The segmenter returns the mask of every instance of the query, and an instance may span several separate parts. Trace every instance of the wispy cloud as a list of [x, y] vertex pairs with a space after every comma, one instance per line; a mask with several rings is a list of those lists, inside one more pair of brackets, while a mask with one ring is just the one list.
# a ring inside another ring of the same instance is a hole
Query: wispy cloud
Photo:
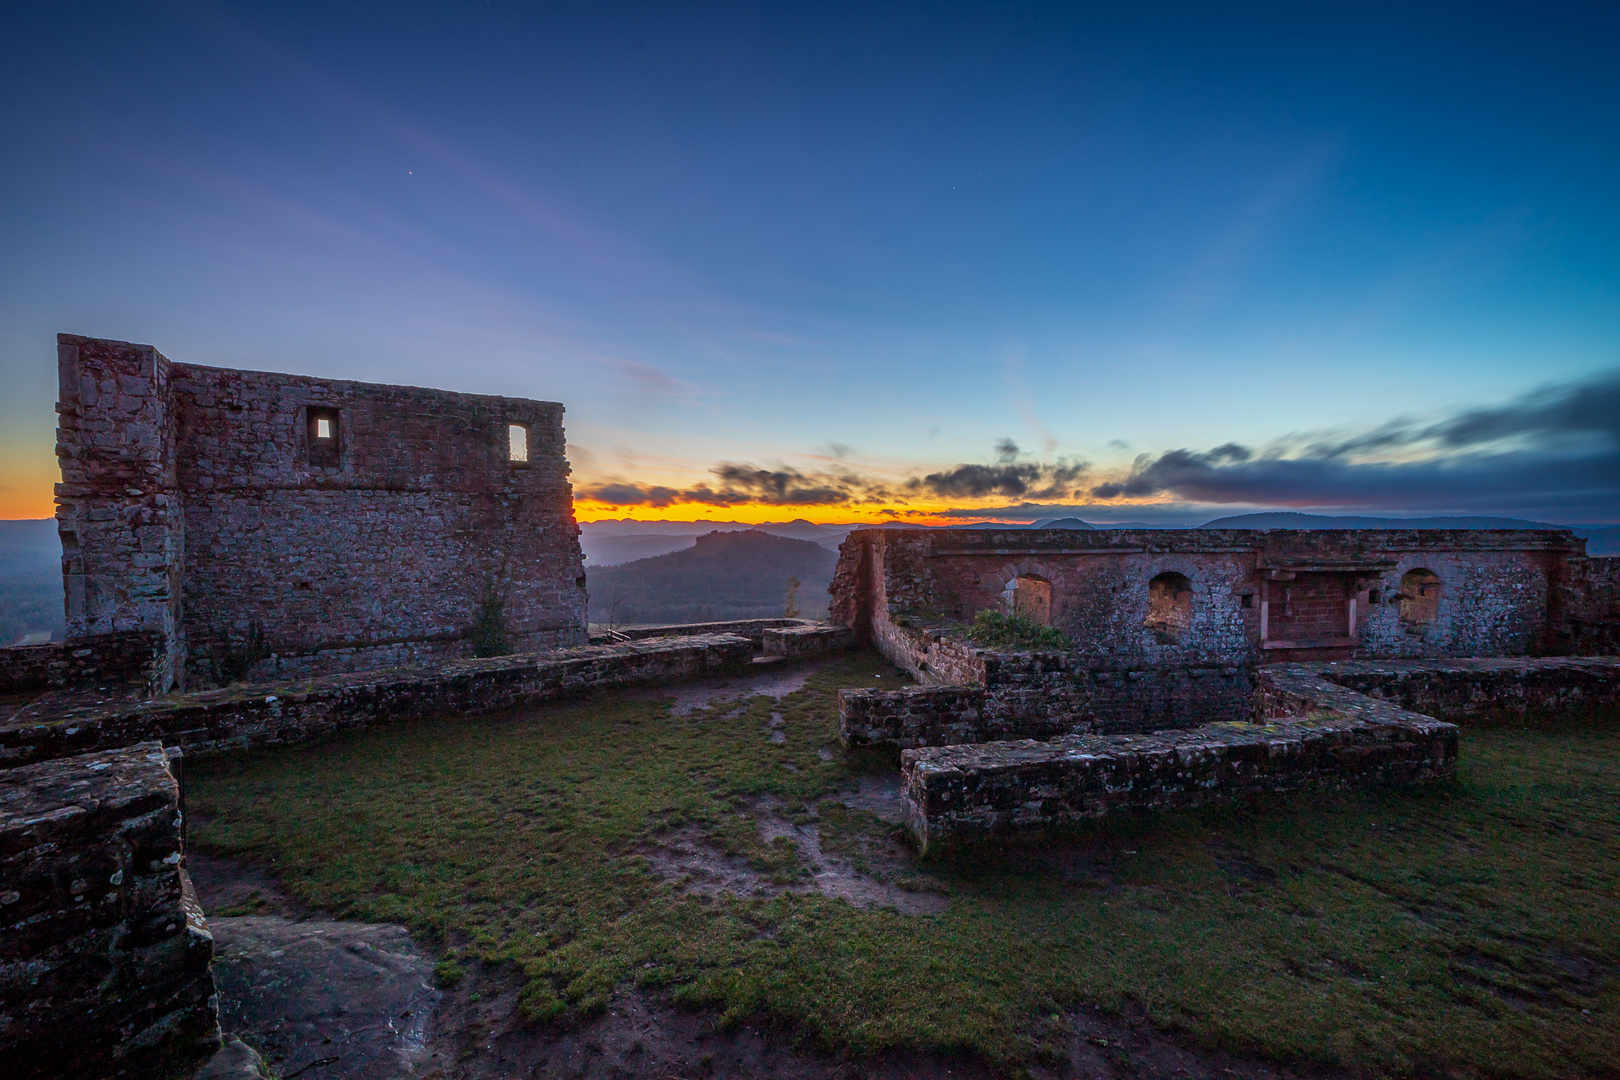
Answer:
[[1545, 388], [1503, 405], [1471, 409], [1439, 418], [1401, 418], [1364, 431], [1293, 435], [1257, 452], [1232, 443], [1201, 451], [1183, 448], [1138, 458], [1127, 475], [1092, 485], [1088, 495], [1102, 500], [1172, 497], [1196, 502], [1288, 506], [1471, 510], [1514, 508], [1556, 513], [1601, 512], [1611, 515], [1620, 509], [1620, 371], [1611, 371], [1576, 384]]

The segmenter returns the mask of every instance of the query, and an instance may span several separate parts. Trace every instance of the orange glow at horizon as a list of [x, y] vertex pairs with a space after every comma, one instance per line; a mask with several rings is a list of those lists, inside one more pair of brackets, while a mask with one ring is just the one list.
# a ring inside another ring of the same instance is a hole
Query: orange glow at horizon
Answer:
[[[605, 520], [737, 522], [748, 524], [773, 523], [801, 519], [817, 524], [879, 523], [897, 521], [944, 525], [963, 520], [960, 511], [974, 509], [963, 502], [911, 503], [885, 507], [841, 505], [782, 505], [749, 503], [732, 506], [718, 506], [689, 502], [676, 502], [666, 506], [616, 505], [576, 497], [574, 504], [576, 518], [581, 524]], [[1024, 511], [1015, 518], [1006, 517], [1006, 506], [990, 506], [967, 520], [1009, 520], [1026, 521], [1033, 517], [1066, 517], [1065, 511], [1055, 510], [1034, 515]], [[1141, 506], [1162, 505], [1160, 501], [1134, 500], [1116, 504], [1120, 510]], [[957, 511], [948, 517], [940, 516], [948, 511]]]
[[60, 478], [56, 462], [52, 455], [40, 463], [10, 461], [0, 477], [0, 519], [36, 519], [53, 517], [55, 513], [54, 498], [54, 484]]

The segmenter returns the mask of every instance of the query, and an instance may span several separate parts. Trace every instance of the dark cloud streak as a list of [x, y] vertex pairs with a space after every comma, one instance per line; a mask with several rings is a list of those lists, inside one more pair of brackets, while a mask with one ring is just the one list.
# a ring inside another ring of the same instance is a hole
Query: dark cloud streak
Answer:
[[[1503, 406], [1473, 409], [1436, 421], [1397, 420], [1356, 436], [1308, 439], [1298, 451], [1281, 444], [1259, 454], [1231, 443], [1204, 452], [1183, 448], [1139, 457], [1126, 478], [1094, 485], [1088, 494], [1103, 500], [1171, 495], [1188, 501], [1286, 507], [1359, 507], [1466, 510], [1513, 508], [1551, 513], [1613, 513], [1620, 508], [1620, 372], [1608, 372], [1579, 384], [1542, 389]], [[1413, 461], [1359, 461], [1364, 455], [1416, 450], [1425, 455]]]

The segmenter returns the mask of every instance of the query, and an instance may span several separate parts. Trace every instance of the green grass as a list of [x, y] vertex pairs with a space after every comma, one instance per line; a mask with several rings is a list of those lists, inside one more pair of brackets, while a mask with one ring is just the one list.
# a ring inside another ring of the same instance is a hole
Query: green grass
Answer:
[[833, 739], [837, 686], [891, 686], [894, 670], [867, 654], [843, 661], [779, 707], [788, 717], [786, 746], [765, 742], [771, 701], [674, 719], [664, 704], [611, 697], [536, 710], [521, 720], [420, 723], [360, 733], [317, 747], [205, 761], [187, 768], [195, 845], [275, 862], [287, 890], [300, 901], [357, 918], [405, 922], [440, 942], [449, 978], [473, 962], [511, 963], [527, 974], [524, 1008], [537, 1019], [602, 1009], [616, 986], [666, 987], [680, 1001], [717, 1010], [727, 1022], [760, 1015], [793, 1025], [824, 1046], [860, 1054], [895, 1048], [964, 1049], [1005, 1067], [1060, 1052], [1066, 1009], [1135, 1000], [1156, 1023], [1216, 1046], [1283, 1059], [1354, 1065], [1377, 1073], [1560, 1077], [1620, 1070], [1620, 727], [1466, 730], [1458, 779], [1420, 789], [1280, 798], [1241, 808], [1101, 822], [1061, 846], [987, 847], [920, 864], [900, 879], [950, 896], [946, 915], [910, 917], [804, 894], [750, 899], [682, 897], [636, 853], [666, 829], [692, 823], [782, 881], [797, 873], [791, 847], [762, 844], [743, 812], [757, 795], [774, 794], [788, 816], [819, 808], [824, 847], [860, 857], [881, 847], [890, 827], [824, 798], [852, 785], [871, 759], [823, 761], [816, 751]]

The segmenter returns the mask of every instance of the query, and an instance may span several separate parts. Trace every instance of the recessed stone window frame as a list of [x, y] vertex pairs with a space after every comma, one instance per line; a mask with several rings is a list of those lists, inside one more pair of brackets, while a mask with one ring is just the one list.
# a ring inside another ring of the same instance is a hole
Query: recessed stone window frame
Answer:
[[1419, 567], [1407, 570], [1402, 576], [1397, 600], [1400, 623], [1407, 626], [1423, 626], [1438, 622], [1443, 595], [1441, 578], [1430, 569]]
[[1160, 644], [1179, 644], [1191, 626], [1193, 614], [1193, 583], [1187, 575], [1175, 570], [1164, 570], [1149, 580], [1147, 590], [1147, 616], [1142, 626], [1153, 632]]
[[530, 444], [530, 425], [521, 421], [509, 420], [506, 427], [507, 460], [512, 468], [525, 468], [529, 466], [532, 455], [532, 448]]
[[316, 466], [333, 467], [340, 465], [344, 435], [341, 412], [337, 407], [319, 405], [306, 406], [305, 442], [309, 463]]

